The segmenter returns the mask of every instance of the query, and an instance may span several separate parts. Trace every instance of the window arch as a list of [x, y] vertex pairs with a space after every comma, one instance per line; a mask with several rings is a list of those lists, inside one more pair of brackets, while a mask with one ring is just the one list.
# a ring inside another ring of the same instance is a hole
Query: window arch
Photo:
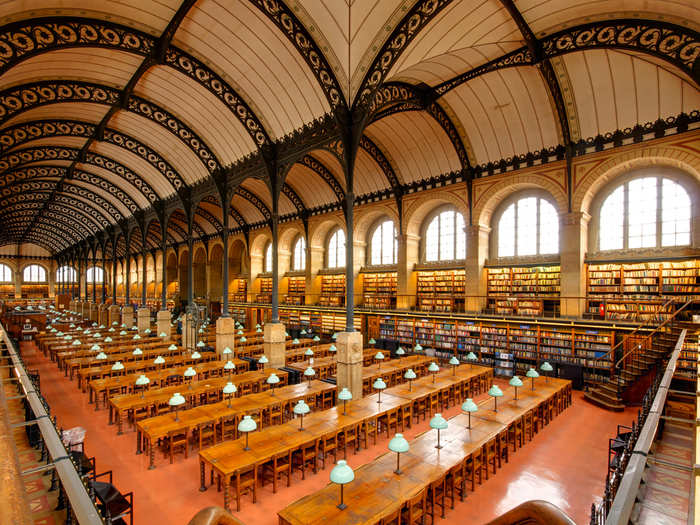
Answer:
[[46, 270], [40, 265], [33, 264], [24, 268], [23, 275], [23, 282], [40, 282], [42, 283], [47, 281], [47, 277]]
[[599, 223], [599, 248], [602, 252], [606, 250], [652, 248], [682, 246], [691, 244], [691, 199], [685, 188], [675, 180], [658, 175], [651, 175], [632, 178], [617, 186], [605, 197], [600, 208]]
[[327, 247], [327, 268], [341, 268], [346, 266], [346, 238], [345, 233], [342, 229], [338, 228], [332, 234], [329, 239]]
[[555, 254], [559, 252], [559, 218], [555, 206], [545, 198], [537, 196], [523, 196], [516, 199], [505, 207], [498, 220], [498, 244], [497, 249], [498, 257], [504, 257], [538, 255]]
[[272, 272], [272, 243], [268, 242], [265, 249], [264, 254], [265, 254], [264, 259], [264, 267], [263, 272]]
[[464, 216], [454, 208], [442, 208], [432, 215], [426, 227], [424, 236], [425, 242], [425, 262], [432, 262], [466, 259], [466, 237]]
[[67, 282], [72, 283], [76, 282], [77, 274], [75, 269], [69, 266], [63, 266], [58, 269], [56, 273], [56, 282], [61, 283]]
[[306, 242], [304, 236], [299, 236], [294, 244], [293, 252], [292, 265], [292, 270], [297, 271], [305, 270], [306, 264]]
[[378, 223], [372, 233], [370, 244], [370, 265], [381, 265], [396, 264], [398, 248], [397, 232], [393, 220], [389, 219], [385, 219]]
[[104, 280], [104, 272], [102, 268], [96, 266], [88, 268], [87, 273], [87, 282], [92, 284], [97, 283], [102, 283]]
[[11, 282], [12, 282], [12, 271], [10, 267], [4, 264], [0, 264], [0, 282], [6, 283]]

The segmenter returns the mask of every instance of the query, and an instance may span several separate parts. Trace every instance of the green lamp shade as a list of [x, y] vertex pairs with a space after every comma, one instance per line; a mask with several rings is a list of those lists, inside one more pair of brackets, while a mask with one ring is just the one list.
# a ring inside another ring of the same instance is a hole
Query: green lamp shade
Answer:
[[138, 334], [135, 334], [133, 337], [134, 340], [140, 340], [141, 338], [142, 337]]
[[384, 356], [382, 352], [380, 351], [375, 354], [374, 359], [379, 360], [383, 360], [384, 358]]
[[271, 385], [278, 384], [280, 381], [279, 377], [274, 373], [273, 373], [267, 378], [266, 383]]
[[417, 343], [414, 348], [415, 351], [422, 351], [423, 349], [423, 347], [418, 343]]
[[142, 374], [136, 379], [135, 384], [138, 386], [144, 386], [149, 384], [150, 383], [150, 379], [146, 376]]
[[56, 333], [56, 336], [61, 337], [64, 335], [63, 332], [60, 331]]
[[243, 419], [239, 423], [238, 427], [238, 431], [246, 433], [250, 432], [255, 431], [257, 427], [257, 423], [254, 421], [250, 415], [245, 415]]
[[95, 357], [96, 358], [94, 359], [103, 360], [107, 359], [107, 355], [103, 352], [99, 352]]
[[175, 344], [171, 344], [168, 348], [168, 350], [173, 351], [177, 350], [177, 346]]
[[262, 333], [262, 328], [257, 328], [256, 331], [256, 333]]
[[204, 342], [205, 341], [199, 341], [196, 346], [199, 348], [202, 348], [206, 346]]
[[373, 388], [378, 390], [382, 390], [386, 388], [387, 386], [385, 382], [384, 382], [382, 378], [377, 378], [373, 384]]
[[191, 356], [192, 359], [199, 359], [201, 358], [201, 354], [197, 351], [196, 351], [192, 353]]
[[56, 333], [57, 331], [57, 329], [52, 327], [50, 331], [52, 333]]
[[476, 355], [472, 352], [469, 352], [466, 357], [467, 360], [470, 361], [477, 361], [478, 359]]
[[165, 359], [161, 356], [157, 356], [154, 360], [154, 364], [163, 364], [165, 363]]
[[230, 347], [225, 347], [222, 352], [223, 355], [227, 355], [232, 354], [232, 351]]
[[94, 344], [90, 349], [93, 351], [100, 351], [101, 349], [99, 345], [98, 344]]
[[493, 386], [489, 389], [488, 394], [489, 395], [493, 397], [502, 397], [503, 393], [501, 389], [496, 385], [491, 385]]
[[143, 353], [143, 351], [139, 348], [135, 348], [132, 353], [132, 355], [142, 355]]
[[146, 334], [150, 334], [152, 332], [150, 328], [148, 328], [143, 332]]
[[258, 363], [261, 364], [267, 364], [269, 361], [265, 355], [263, 355], [259, 358]]
[[231, 382], [227, 382], [227, 384], [223, 387], [222, 392], [223, 390], [223, 394], [228, 395], [233, 394], [237, 392], [237, 389], [235, 385]]
[[83, 328], [79, 326], [76, 328], [76, 331], [83, 331]]
[[184, 397], [179, 393], [176, 393], [169, 399], [168, 404], [171, 406], [179, 406], [185, 403], [186, 401]]
[[416, 379], [416, 373], [410, 368], [405, 372], [404, 377], [405, 379], [410, 380]]
[[294, 338], [292, 342], [294, 344], [299, 344], [299, 340], [300, 339]]
[[334, 333], [331, 338], [333, 339], [331, 340], [337, 340], [337, 335], [339, 334], [335, 333]]
[[389, 441], [388, 449], [393, 452], [400, 453], [406, 453], [409, 449], [409, 445], [408, 441], [404, 438], [402, 434], [398, 433]]
[[125, 330], [121, 330], [119, 333], [120, 336], [124, 336], [128, 334], [127, 333]]
[[370, 344], [376, 344], [376, 340], [373, 338], [372, 338], [367, 342]]
[[336, 352], [337, 350], [336, 346], [333, 344], [331, 344], [330, 348], [329, 346], [329, 351], [332, 352]]
[[122, 323], [120, 327], [123, 328], [127, 328], [125, 323]]
[[65, 335], [64, 338], [66, 340], [72, 340], [72, 336], [69, 334], [67, 335]]
[[262, 326], [258, 323], [255, 325], [256, 329], [261, 327]]
[[453, 355], [449, 361], [449, 364], [453, 366], [458, 366], [460, 363], [460, 361], [454, 356]]
[[225, 363], [224, 368], [226, 370], [232, 370], [236, 368], [234, 363], [230, 360]]
[[72, 322], [69, 326], [69, 328], [75, 328], [75, 324], [73, 323]]
[[316, 374], [314, 369], [311, 367], [307, 367], [304, 372], [304, 376], [309, 377], [311, 377], [315, 375]]
[[201, 326], [198, 330], [199, 335], [200, 334], [203, 334], [204, 332], [204, 330]]
[[478, 407], [474, 401], [470, 398], [467, 398], [461, 407], [462, 411], [471, 413], [472, 412], [476, 412], [478, 411]]
[[527, 371], [526, 376], [530, 378], [535, 378], [539, 377], [539, 373], [533, 368], [531, 368]]
[[110, 343], [114, 340], [111, 337], [107, 336], [104, 340], [105, 343]]
[[513, 376], [509, 381], [509, 385], [515, 387], [522, 387], [523, 383], [521, 379], [517, 376]]
[[115, 329], [112, 327], [108, 329], [108, 332], [115, 332]]
[[396, 355], [402, 356], [405, 355], [405, 351], [402, 347], [398, 347], [398, 349], [396, 351]]
[[112, 365], [112, 370], [115, 371], [123, 370], [124, 368], [124, 366], [119, 360]]
[[186, 377], [192, 377], [196, 375], [197, 373], [192, 367], [188, 367], [185, 371], [183, 375]]
[[431, 362], [431, 363], [428, 368], [428, 371], [432, 373], [438, 372], [439, 371], [439, 367], [435, 362]]
[[306, 404], [304, 400], [299, 400], [295, 406], [294, 404], [293, 410], [294, 414], [299, 415], [304, 415], [309, 413], [310, 411], [310, 407]]
[[82, 344], [80, 340], [78, 339], [77, 339], [72, 342], [73, 347], [74, 346], [78, 346]]
[[307, 333], [308, 332], [304, 329], [303, 328], [300, 332], [301, 335], [306, 335]]
[[553, 367], [546, 361], [541, 364], [540, 369], [541, 370], [544, 372], [549, 372], [553, 371]]
[[342, 401], [345, 401], [352, 400], [352, 394], [345, 386], [338, 394], [338, 399]]
[[135, 325], [134, 324], [131, 328], [131, 330], [138, 330], [138, 327]]
[[432, 429], [444, 430], [448, 428], [448, 422], [444, 419], [440, 413], [436, 413], [434, 417], [430, 420], [429, 425]]
[[239, 329], [237, 333], [237, 335], [243, 335], [243, 331]]
[[313, 337], [313, 341], [318, 342], [320, 341], [320, 337], [317, 335], [316, 335]]
[[354, 473], [351, 467], [347, 464], [346, 460], [339, 460], [336, 465], [332, 470], [330, 474], [330, 481], [336, 484], [343, 485], [351, 482], [355, 479]]
[[97, 327], [100, 329], [104, 329], [105, 327], [105, 325], [101, 324]]
[[100, 338], [101, 336], [102, 335], [98, 332], [96, 332], [91, 336], [94, 338]]
[[241, 344], [242, 343], [245, 343], [247, 340], [248, 339], [244, 336], [243, 335], [240, 339]]
[[308, 348], [304, 353], [305, 356], [313, 356], [314, 354], [313, 350], [310, 348]]
[[113, 321], [112, 324], [113, 326], [117, 326], [118, 324], [118, 322], [117, 321]]
[[286, 330], [285, 333], [285, 337], [289, 337], [289, 334]]

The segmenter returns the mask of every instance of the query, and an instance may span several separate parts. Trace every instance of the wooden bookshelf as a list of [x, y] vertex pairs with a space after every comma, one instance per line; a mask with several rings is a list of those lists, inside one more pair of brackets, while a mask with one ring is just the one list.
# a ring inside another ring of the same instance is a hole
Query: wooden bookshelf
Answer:
[[318, 303], [323, 306], [343, 306], [345, 303], [345, 274], [339, 274], [337, 275], [326, 275], [322, 276], [321, 292], [321, 296]]
[[288, 292], [285, 299], [286, 304], [302, 305], [304, 302], [306, 286], [306, 281], [304, 277], [288, 277]]
[[272, 278], [268, 277], [260, 278], [260, 292], [256, 296], [256, 302], [261, 303], [272, 303]]
[[48, 284], [22, 284], [21, 289], [21, 293], [23, 298], [43, 298], [48, 297]]
[[419, 310], [445, 312], [463, 310], [464, 303], [465, 283], [465, 270], [456, 269], [455, 270], [421, 271], [417, 272], [417, 306]]
[[13, 284], [0, 284], [0, 298], [6, 299], [9, 298], [14, 298], [15, 292], [15, 285]]
[[[534, 316], [541, 316], [545, 314], [545, 309], [554, 311], [556, 308], [555, 301], [560, 295], [560, 265], [546, 265], [544, 266], [520, 266], [487, 268], [487, 285], [488, 307], [493, 313], [505, 315]], [[551, 299], [545, 302], [547, 298]]]
[[231, 288], [229, 291], [229, 297], [232, 302], [247, 302], [247, 280], [242, 278], [236, 278], [231, 283]]
[[384, 272], [382, 273], [367, 273], [363, 274], [364, 283], [363, 286], [363, 303], [365, 307], [389, 309], [395, 308], [396, 304], [397, 284], [397, 272]]

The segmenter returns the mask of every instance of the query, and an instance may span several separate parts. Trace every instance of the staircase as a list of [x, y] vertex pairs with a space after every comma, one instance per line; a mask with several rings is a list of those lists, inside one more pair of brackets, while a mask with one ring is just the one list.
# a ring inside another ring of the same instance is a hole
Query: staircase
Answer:
[[[638, 381], [663, 362], [671, 353], [677, 341], [681, 331], [685, 328], [690, 328], [688, 334], [695, 334], [696, 325], [680, 320], [679, 314], [687, 308], [693, 301], [689, 301], [680, 305], [675, 311], [673, 315], [655, 328], [647, 335], [641, 335], [640, 328], [651, 328], [648, 322], [641, 325], [617, 344], [604, 356], [598, 359], [609, 359], [621, 348], [629, 347], [622, 356], [614, 364], [611, 370], [610, 377], [604, 381], [587, 381], [584, 398], [595, 404], [611, 410], [622, 411], [625, 407], [624, 396], [627, 391], [635, 386]], [[697, 336], [689, 336], [690, 341], [697, 343]], [[667, 304], [675, 302], [671, 300]]]

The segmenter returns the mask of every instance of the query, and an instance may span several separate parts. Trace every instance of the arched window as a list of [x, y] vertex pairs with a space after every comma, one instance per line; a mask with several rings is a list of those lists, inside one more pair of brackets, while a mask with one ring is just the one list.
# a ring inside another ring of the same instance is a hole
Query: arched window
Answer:
[[30, 265], [24, 268], [23, 275], [23, 281], [26, 282], [42, 282], [42, 283], [47, 281], [47, 277], [45, 269], [41, 266], [37, 265]]
[[268, 242], [265, 249], [264, 270], [264, 272], [272, 272], [272, 243]]
[[543, 198], [533, 196], [521, 198], [510, 204], [502, 213], [498, 223], [498, 257], [552, 254], [559, 253], [559, 221], [556, 209], [549, 201]]
[[76, 282], [77, 273], [75, 269], [69, 266], [63, 266], [58, 269], [56, 273], [56, 281], [59, 283], [67, 282], [71, 283]]
[[328, 243], [327, 252], [327, 268], [338, 268], [345, 267], [346, 263], [346, 248], [345, 239], [346, 241], [345, 232], [341, 229], [337, 229], [331, 236]]
[[4, 264], [0, 264], [0, 282], [6, 283], [11, 282], [12, 282], [12, 271], [9, 266], [8, 266]]
[[647, 248], [690, 245], [691, 201], [685, 189], [674, 180], [658, 176], [649, 176], [630, 180], [615, 188], [605, 199], [601, 205], [599, 223], [599, 250], [605, 250]]
[[385, 220], [377, 225], [372, 234], [370, 245], [370, 265], [377, 265], [396, 264], [397, 260], [398, 243], [396, 229], [392, 220]]
[[87, 283], [102, 283], [104, 280], [104, 273], [102, 268], [96, 267], [90, 267], [87, 271]]
[[304, 237], [299, 236], [294, 245], [293, 251], [292, 270], [297, 271], [304, 270], [306, 263], [306, 243]]
[[465, 223], [463, 215], [459, 212], [453, 209], [446, 209], [434, 215], [428, 224], [424, 235], [425, 243], [425, 261], [430, 262], [439, 261], [458, 260], [465, 259], [466, 255], [466, 242]]

